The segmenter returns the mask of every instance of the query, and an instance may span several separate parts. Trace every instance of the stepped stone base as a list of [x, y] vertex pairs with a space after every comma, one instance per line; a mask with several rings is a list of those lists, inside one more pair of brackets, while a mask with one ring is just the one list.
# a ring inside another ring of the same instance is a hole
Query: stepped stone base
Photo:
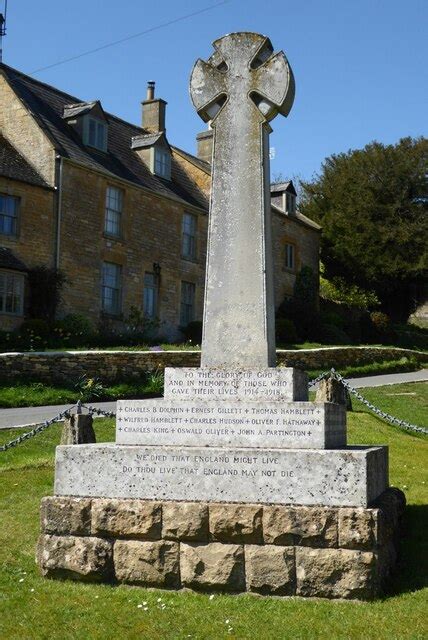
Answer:
[[380, 593], [395, 564], [400, 520], [405, 504], [404, 494], [396, 489], [388, 489], [369, 507], [337, 507], [175, 502], [159, 502], [137, 499], [79, 498], [64, 496], [44, 497], [41, 507], [41, 533], [37, 550], [37, 562], [43, 575], [53, 578], [120, 582], [148, 587], [233, 592], [252, 592], [267, 595], [294, 595], [314, 597], [372, 599]]

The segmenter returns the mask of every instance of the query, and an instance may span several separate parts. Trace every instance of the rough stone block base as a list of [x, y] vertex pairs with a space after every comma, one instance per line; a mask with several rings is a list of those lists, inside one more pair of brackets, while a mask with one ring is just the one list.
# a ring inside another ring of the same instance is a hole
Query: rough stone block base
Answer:
[[313, 597], [370, 599], [379, 595], [395, 564], [400, 520], [405, 506], [405, 495], [397, 489], [387, 489], [370, 508], [200, 503], [180, 502], [154, 502], [145, 500], [60, 497], [46, 497], [41, 502], [41, 534], [37, 549], [37, 562], [43, 575], [53, 578], [70, 578], [80, 580], [113, 581], [159, 588], [178, 589], [184, 587], [202, 591], [251, 592], [267, 595], [293, 595]]

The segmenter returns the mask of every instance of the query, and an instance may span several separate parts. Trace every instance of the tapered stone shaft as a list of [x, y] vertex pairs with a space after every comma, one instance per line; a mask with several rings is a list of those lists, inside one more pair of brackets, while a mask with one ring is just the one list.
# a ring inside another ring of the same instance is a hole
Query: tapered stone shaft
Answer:
[[193, 69], [190, 88], [193, 102], [203, 120], [211, 121], [214, 134], [210, 212], [204, 311], [204, 328], [202, 346], [202, 367], [266, 367], [275, 365], [274, 304], [269, 179], [269, 154], [268, 137], [271, 129], [268, 123], [279, 111], [286, 116], [291, 107], [294, 94], [294, 83], [292, 73], [283, 53], [274, 54], [268, 38], [252, 33], [234, 33], [214, 42], [215, 52], [207, 62], [198, 60]]

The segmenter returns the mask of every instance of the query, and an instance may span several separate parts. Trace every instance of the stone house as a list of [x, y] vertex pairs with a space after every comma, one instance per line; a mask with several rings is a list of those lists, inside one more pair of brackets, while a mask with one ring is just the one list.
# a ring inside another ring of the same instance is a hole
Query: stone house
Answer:
[[[77, 313], [86, 315], [95, 325], [101, 323], [123, 328], [133, 307], [151, 318], [160, 320], [160, 332], [172, 338], [179, 336], [179, 327], [202, 317], [207, 228], [210, 183], [211, 131], [198, 134], [198, 156], [193, 155], [172, 145], [166, 135], [166, 102], [154, 96], [154, 83], [149, 83], [146, 100], [142, 104], [142, 126], [134, 125], [104, 111], [99, 101], [85, 102], [0, 63], [0, 329], [12, 329], [22, 322], [28, 308], [29, 291], [26, 275], [29, 269], [42, 265], [61, 270], [67, 278], [58, 315]], [[320, 227], [296, 211], [296, 193], [291, 182], [272, 185], [272, 202], [276, 304], [291, 295], [296, 274], [303, 265], [310, 265], [317, 273]]]

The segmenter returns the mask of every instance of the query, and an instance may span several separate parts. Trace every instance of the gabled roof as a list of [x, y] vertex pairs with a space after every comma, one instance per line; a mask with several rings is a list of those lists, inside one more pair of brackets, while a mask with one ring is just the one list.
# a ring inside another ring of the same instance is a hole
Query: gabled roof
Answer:
[[3, 268], [17, 271], [21, 271], [25, 272], [29, 270], [24, 263], [14, 255], [12, 251], [8, 248], [0, 246], [0, 268]]
[[277, 183], [271, 183], [270, 188], [271, 194], [277, 193], [281, 193], [287, 191], [292, 193], [297, 196], [297, 193], [293, 184], [292, 180], [288, 180], [290, 181], [286, 181]]
[[150, 147], [162, 140], [167, 146], [169, 146], [164, 132], [160, 132], [156, 133], [141, 134], [132, 138], [131, 146], [133, 149]]
[[189, 204], [206, 209], [206, 200], [198, 195], [196, 190], [189, 191], [186, 184], [179, 180], [183, 172], [173, 166], [178, 163], [172, 162], [172, 180], [165, 180], [152, 174], [135, 151], [131, 149], [131, 139], [136, 136], [150, 133], [142, 128], [124, 121], [110, 113], [105, 114], [109, 121], [108, 140], [108, 151], [104, 152], [84, 145], [79, 135], [63, 118], [64, 109], [76, 104], [82, 104], [82, 101], [51, 86], [34, 79], [4, 64], [0, 64], [0, 71], [50, 139], [58, 154], [77, 162], [91, 169], [109, 173], [120, 178], [151, 190], [157, 194], [182, 200], [184, 204]]
[[47, 187], [49, 186], [33, 167], [19, 153], [6, 138], [3, 137], [0, 132], [0, 175], [13, 179], [43, 187]]

